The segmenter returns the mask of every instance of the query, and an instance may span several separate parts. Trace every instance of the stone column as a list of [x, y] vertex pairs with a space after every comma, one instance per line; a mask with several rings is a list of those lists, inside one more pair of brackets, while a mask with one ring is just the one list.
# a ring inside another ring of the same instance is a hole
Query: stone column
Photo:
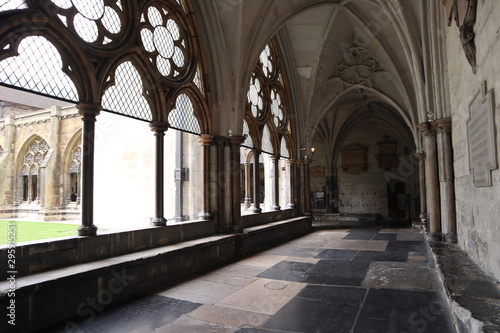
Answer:
[[244, 205], [245, 209], [249, 209], [251, 205], [251, 172], [250, 165], [251, 165], [248, 161], [244, 163], [245, 179], [245, 194]]
[[82, 196], [81, 207], [81, 215], [82, 223], [78, 230], [78, 236], [92, 236], [96, 235], [98, 227], [93, 224], [94, 174], [94, 157], [95, 125], [96, 118], [101, 109], [101, 106], [97, 104], [87, 104], [81, 103], [76, 106], [80, 115], [82, 116], [83, 125], [82, 136], [82, 154], [81, 161], [82, 167], [81, 192]]
[[440, 204], [439, 182], [438, 175], [436, 141], [436, 134], [430, 122], [425, 122], [418, 125], [419, 130], [423, 133], [426, 155], [425, 164], [426, 172], [426, 186], [427, 208], [428, 213], [427, 215], [429, 226], [429, 232], [436, 234], [441, 231]]
[[150, 124], [150, 129], [154, 132], [155, 140], [155, 210], [155, 217], [151, 220], [151, 225], [156, 226], [166, 226], [167, 221], [164, 217], [164, 139], [165, 133], [168, 129], [168, 123], [160, 122], [154, 122]]
[[240, 176], [240, 151], [241, 145], [244, 141], [246, 137], [240, 136], [229, 136], [229, 142], [231, 146], [231, 167], [232, 171], [231, 175], [232, 189], [232, 210], [233, 232], [240, 233], [244, 230], [241, 222], [241, 208], [240, 197], [241, 193]]
[[442, 164], [441, 173], [441, 180], [443, 184], [443, 189], [441, 199], [442, 223], [447, 223], [446, 228], [444, 225], [442, 230], [446, 230], [445, 240], [452, 243], [457, 243], [457, 237], [456, 216], [455, 201], [454, 175], [453, 164], [453, 154], [451, 136], [451, 118], [444, 118], [435, 121], [441, 143], [441, 152], [440, 161]]
[[298, 197], [297, 195], [298, 201], [298, 205], [300, 214], [305, 214], [305, 193], [304, 195], [305, 189], [304, 187], [305, 183], [305, 167], [304, 160], [297, 160], [298, 176], [298, 190], [297, 188]]
[[254, 191], [253, 195], [254, 207], [252, 210], [253, 213], [260, 213], [263, 211], [260, 207], [260, 166], [259, 162], [260, 152], [256, 149], [252, 149], [254, 161], [253, 168], [253, 191]]
[[304, 204], [305, 212], [306, 216], [311, 214], [311, 210], [310, 189], [310, 171], [309, 167], [312, 161], [310, 159], [306, 159], [303, 163], [304, 173]]
[[225, 152], [228, 142], [226, 137], [218, 136], [214, 138], [217, 151], [216, 162], [217, 168], [216, 183], [217, 213], [218, 229], [219, 233], [231, 233], [230, 218], [226, 208], [226, 201], [230, 200], [229, 189], [227, 185], [230, 181], [226, 167]]
[[426, 177], [425, 172], [425, 154], [422, 148], [421, 150], [413, 155], [418, 159], [419, 167], [419, 186], [420, 206], [420, 210], [419, 217], [420, 221], [427, 219], [426, 192], [426, 185], [425, 181]]
[[279, 205], [279, 162], [280, 156], [278, 155], [271, 155], [271, 174], [273, 178], [273, 181], [271, 185], [272, 206], [271, 209], [277, 211], [279, 211], [281, 207]]
[[[9, 115], [4, 118], [4, 137], [5, 139], [3, 148], [4, 150], [4, 161], [2, 165], [0, 165], [0, 170], [2, 177], [0, 180], [0, 190], [2, 194], [0, 197], [0, 205], [18, 205], [22, 200], [19, 199], [22, 193], [22, 190], [18, 190], [22, 187], [22, 176], [17, 175], [21, 170], [17, 170], [14, 164], [13, 151], [16, 133], [15, 119], [10, 115]], [[19, 179], [21, 179], [21, 186], [19, 186]]]
[[288, 202], [286, 206], [287, 208], [294, 209], [295, 207], [294, 190], [295, 186], [294, 181], [294, 164], [293, 160], [288, 159], [290, 160], [286, 160], [286, 165], [288, 181], [288, 187], [287, 192]]
[[211, 145], [213, 141], [213, 136], [208, 134], [201, 134], [199, 139], [199, 143], [202, 147], [202, 184], [201, 188], [202, 194], [202, 206], [201, 211], [199, 215], [199, 220], [209, 220], [213, 217], [210, 211], [211, 206], [209, 189], [210, 177], [211, 170], [210, 169], [211, 153], [210, 155]]

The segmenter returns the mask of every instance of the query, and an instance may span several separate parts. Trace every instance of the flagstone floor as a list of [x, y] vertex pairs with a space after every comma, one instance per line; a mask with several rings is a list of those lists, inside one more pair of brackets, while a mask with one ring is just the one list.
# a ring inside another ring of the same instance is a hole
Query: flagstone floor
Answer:
[[412, 229], [357, 228], [353, 229], [319, 230], [310, 234], [156, 293], [94, 314], [88, 313], [70, 327], [62, 326], [50, 332], [116, 332], [145, 333], [149, 332], [184, 333], [212, 332], [218, 333], [325, 332], [381, 333], [454, 332], [449, 310], [438, 290], [436, 272], [429, 264], [426, 245], [422, 234]]

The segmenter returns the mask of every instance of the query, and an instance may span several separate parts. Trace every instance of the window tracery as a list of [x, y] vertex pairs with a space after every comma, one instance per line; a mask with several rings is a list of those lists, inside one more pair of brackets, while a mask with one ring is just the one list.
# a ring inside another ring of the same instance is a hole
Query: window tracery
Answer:
[[49, 147], [45, 140], [41, 139], [35, 139], [32, 144], [29, 145], [28, 151], [24, 154], [22, 168], [22, 175], [24, 176], [35, 175], [39, 175], [39, 170], [49, 150]]
[[[57, 0], [35, 1], [7, 0], [0, 4], [0, 12], [4, 21], [12, 26], [8, 31], [0, 32], [0, 84], [20, 88], [63, 100], [84, 103], [100, 104], [104, 110], [151, 122], [155, 121], [164, 122], [170, 112], [175, 112], [179, 91], [190, 87], [191, 104], [196, 114], [197, 132], [209, 133], [211, 116], [208, 106], [203, 66], [197, 36], [196, 22], [191, 14], [192, 9], [188, 0], [157, 0], [138, 2], [127, 0]], [[131, 34], [131, 29], [139, 24], [139, 34]], [[29, 10], [29, 14], [23, 13], [22, 9]]]
[[[286, 136], [291, 136], [288, 114], [290, 113], [287, 94], [284, 84], [283, 75], [276, 46], [274, 40], [271, 40], [265, 47], [260, 54], [258, 63], [251, 76], [247, 96], [247, 107], [245, 117], [258, 124], [259, 130], [262, 134], [262, 140], [257, 140], [258, 135], [249, 131], [248, 124], [245, 119], [243, 134], [252, 135], [253, 145], [260, 149], [264, 152], [272, 154], [283, 151], [288, 153], [288, 147], [282, 148], [282, 144], [286, 145], [288, 141], [280, 139]], [[243, 145], [248, 146], [247, 140]], [[276, 148], [272, 143], [276, 143]]]

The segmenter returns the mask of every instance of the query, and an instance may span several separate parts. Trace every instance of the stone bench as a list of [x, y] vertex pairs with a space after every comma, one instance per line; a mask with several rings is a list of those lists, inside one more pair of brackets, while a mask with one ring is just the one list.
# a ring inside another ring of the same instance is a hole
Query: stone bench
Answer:
[[300, 217], [247, 228], [241, 234], [216, 235], [114, 256], [88, 262], [70, 265], [24, 276], [16, 276], [15, 285], [15, 297], [9, 297], [10, 280], [0, 281], [0, 307], [7, 309], [11, 300], [15, 300], [16, 327], [9, 325], [6, 319], [0, 323], [0, 332], [28, 332], [35, 329], [42, 329], [66, 320], [67, 332], [71, 332], [75, 321], [88, 318], [103, 310], [105, 306], [131, 297], [136, 295], [166, 287], [184, 277], [228, 263], [247, 255], [305, 234], [311, 231], [310, 218]]
[[463, 250], [452, 244], [432, 241], [430, 243], [440, 276], [443, 282], [444, 291], [448, 297], [452, 310], [455, 316], [458, 332], [463, 333], [470, 333], [483, 332], [487, 333], [500, 332], [500, 284], [491, 276], [487, 274], [476, 264], [472, 260]]

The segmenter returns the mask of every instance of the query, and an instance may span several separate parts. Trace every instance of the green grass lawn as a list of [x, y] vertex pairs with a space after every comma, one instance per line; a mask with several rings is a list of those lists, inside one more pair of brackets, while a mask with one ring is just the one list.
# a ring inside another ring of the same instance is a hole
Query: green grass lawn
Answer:
[[11, 221], [10, 221], [0, 220], [0, 245], [8, 243], [8, 231], [9, 225], [16, 224], [16, 243], [27, 241], [39, 240], [60, 237], [77, 235], [77, 231], [78, 225], [72, 224], [66, 224], [42, 222]]

